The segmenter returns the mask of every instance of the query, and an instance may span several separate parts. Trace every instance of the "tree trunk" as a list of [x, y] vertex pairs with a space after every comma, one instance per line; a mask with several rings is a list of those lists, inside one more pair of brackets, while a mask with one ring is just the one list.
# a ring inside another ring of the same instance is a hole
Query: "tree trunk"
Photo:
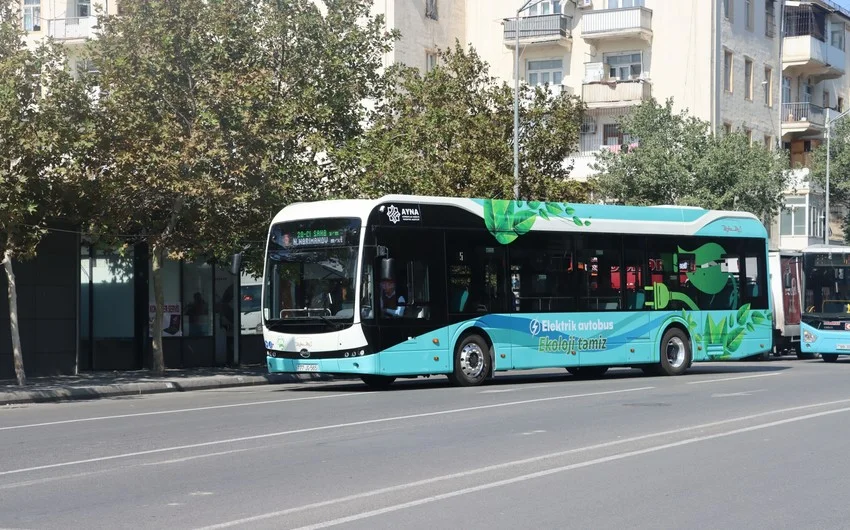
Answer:
[[17, 294], [15, 278], [13, 268], [11, 252], [7, 249], [4, 255], [3, 262], [7, 277], [8, 284], [9, 313], [14, 365], [18, 386], [26, 386], [26, 379], [23, 362], [19, 328], [18, 323], [18, 317]]
[[164, 373], [165, 367], [164, 363], [163, 342], [162, 338], [163, 330], [163, 307], [164, 303], [162, 273], [162, 266], [165, 256], [165, 249], [157, 244], [152, 244], [152, 275], [154, 291], [155, 305], [155, 316], [152, 328], [152, 337], [153, 371], [159, 374]]

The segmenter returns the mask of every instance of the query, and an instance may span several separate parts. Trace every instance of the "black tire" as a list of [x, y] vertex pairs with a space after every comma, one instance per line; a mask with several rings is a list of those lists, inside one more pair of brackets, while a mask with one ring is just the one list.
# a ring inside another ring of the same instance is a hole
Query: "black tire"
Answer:
[[449, 376], [450, 381], [457, 386], [476, 386], [482, 384], [490, 375], [492, 359], [491, 354], [491, 349], [484, 338], [477, 334], [471, 334], [464, 337], [456, 346], [454, 356], [454, 366], [453, 371]]
[[796, 353], [797, 358], [800, 360], [811, 360], [816, 358], [818, 354], [810, 352], [805, 352], [798, 350]]
[[377, 389], [385, 389], [392, 385], [396, 378], [390, 376], [374, 375], [368, 374], [370, 375], [362, 375], [361, 380], [367, 385], [372, 388]]
[[597, 378], [603, 376], [607, 371], [609, 367], [607, 366], [588, 366], [584, 367], [568, 367], [567, 371], [575, 377], [585, 379]]
[[838, 358], [838, 354], [821, 354], [821, 356], [824, 362], [831, 363], [837, 362]]
[[680, 329], [675, 327], [671, 327], [663, 335], [660, 345], [660, 361], [657, 367], [658, 373], [662, 375], [672, 376], [684, 374], [692, 362], [692, 355], [690, 339], [686, 333]]

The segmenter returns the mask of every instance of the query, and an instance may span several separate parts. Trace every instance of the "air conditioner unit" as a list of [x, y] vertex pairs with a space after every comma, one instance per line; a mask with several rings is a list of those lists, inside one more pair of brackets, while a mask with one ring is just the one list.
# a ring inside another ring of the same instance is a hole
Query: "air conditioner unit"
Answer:
[[591, 8], [592, 6], [592, 0], [577, 0], [577, 4], [579, 8]]
[[592, 120], [587, 120], [582, 123], [580, 129], [580, 134], [595, 134], [597, 129], [596, 121], [591, 119]]

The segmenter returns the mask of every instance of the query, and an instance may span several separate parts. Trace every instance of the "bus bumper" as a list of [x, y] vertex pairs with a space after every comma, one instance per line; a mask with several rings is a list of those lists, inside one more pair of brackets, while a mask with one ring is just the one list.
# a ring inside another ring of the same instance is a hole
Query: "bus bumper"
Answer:
[[267, 365], [269, 373], [302, 373], [306, 374], [313, 373], [340, 374], [379, 374], [376, 355], [367, 355], [362, 357], [353, 357], [349, 359], [291, 359], [267, 357]]
[[805, 323], [801, 323], [801, 330], [800, 345], [802, 353], [850, 355], [850, 331], [840, 330], [831, 330], [817, 329]]

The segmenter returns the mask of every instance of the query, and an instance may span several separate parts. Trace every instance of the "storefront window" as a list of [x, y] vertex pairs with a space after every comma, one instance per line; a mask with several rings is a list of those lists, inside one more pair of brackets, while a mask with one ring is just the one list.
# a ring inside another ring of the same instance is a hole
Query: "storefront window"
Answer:
[[240, 281], [241, 285], [240, 290], [240, 327], [242, 335], [262, 334], [261, 301], [262, 276], [255, 276], [243, 273]]
[[[134, 287], [132, 250], [130, 249], [123, 256], [112, 252], [96, 251], [90, 267], [84, 268], [82, 282], [86, 282], [85, 272], [88, 272], [91, 283], [91, 293], [93, 314], [91, 315], [92, 329], [94, 338], [134, 338], [133, 314]], [[81, 303], [89, 304], [89, 299], [81, 297]]]
[[[163, 285], [163, 318], [162, 325], [164, 338], [183, 336], [183, 313], [181, 300], [180, 279], [180, 265], [179, 261], [166, 260], [161, 269]], [[148, 312], [150, 329], [152, 334], [156, 308], [156, 302], [154, 294], [154, 284], [152, 268], [149, 263], [149, 307]]]
[[213, 274], [211, 265], [202, 261], [183, 263], [183, 299], [184, 308], [183, 312], [186, 335], [194, 337], [207, 337], [212, 336], [213, 296]]

